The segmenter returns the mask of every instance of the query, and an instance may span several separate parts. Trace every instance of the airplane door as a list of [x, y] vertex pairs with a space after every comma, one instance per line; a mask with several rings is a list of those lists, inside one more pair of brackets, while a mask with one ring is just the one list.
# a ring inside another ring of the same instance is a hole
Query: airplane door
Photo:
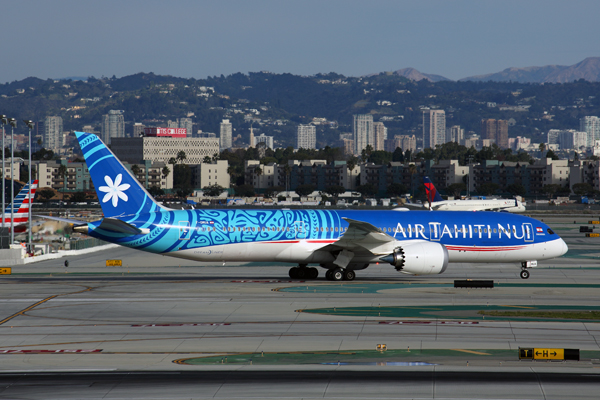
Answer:
[[533, 228], [531, 223], [524, 223], [523, 225], [524, 237], [524, 241], [527, 242], [532, 242], [534, 239], [534, 233]]
[[294, 224], [295, 234], [295, 238], [298, 239], [306, 239], [307, 235], [307, 233], [305, 227], [304, 221], [296, 221]]
[[190, 222], [188, 221], [179, 221], [179, 240], [189, 240], [191, 231], [190, 226]]

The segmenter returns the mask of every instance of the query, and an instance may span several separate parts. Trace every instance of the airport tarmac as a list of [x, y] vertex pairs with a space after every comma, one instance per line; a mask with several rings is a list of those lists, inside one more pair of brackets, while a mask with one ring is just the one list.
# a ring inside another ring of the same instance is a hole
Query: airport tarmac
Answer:
[[[586, 238], [578, 229], [594, 217], [543, 217], [571, 247], [566, 257], [541, 262], [528, 280], [521, 280], [517, 265], [451, 264], [443, 275], [417, 277], [399, 274], [388, 264], [378, 264], [357, 273], [357, 281], [332, 283], [321, 277], [315, 281], [290, 280], [287, 266], [271, 263], [203, 264], [119, 248], [68, 258], [69, 267], [60, 259], [12, 267], [12, 275], [0, 277], [0, 398], [318, 398], [525, 398], [529, 399], [596, 398], [600, 384], [600, 320], [558, 320], [520, 317], [499, 318], [478, 314], [486, 309], [553, 310], [562, 308], [593, 311], [599, 309], [600, 267], [600, 238]], [[518, 347], [580, 349], [581, 361], [518, 361]], [[495, 282], [494, 289], [454, 289], [454, 279], [489, 279]], [[105, 267], [106, 259], [121, 259], [124, 267]], [[377, 344], [386, 344], [387, 351], [376, 351]]]

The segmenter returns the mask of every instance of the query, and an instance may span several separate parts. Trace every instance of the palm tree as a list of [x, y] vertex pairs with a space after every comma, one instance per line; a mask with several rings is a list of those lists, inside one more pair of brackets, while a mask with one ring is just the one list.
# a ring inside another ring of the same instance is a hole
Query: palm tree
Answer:
[[185, 161], [187, 157], [185, 151], [182, 150], [178, 152], [176, 157], [177, 161], [183, 163], [184, 159]]
[[289, 185], [289, 177], [291, 173], [291, 168], [288, 163], [287, 165], [284, 165], [283, 170], [286, 177], [286, 193], [289, 189], [288, 190]]
[[416, 164], [410, 164], [409, 167], [409, 172], [411, 176], [411, 196], [415, 197], [414, 196], [413, 183], [413, 177], [417, 172], [417, 167], [414, 165]]
[[68, 171], [67, 167], [63, 164], [61, 164], [58, 168], [57, 172], [59, 177], [62, 177], [63, 183], [63, 194], [62, 198], [64, 199], [64, 193], [66, 189], [66, 179]]
[[259, 166], [261, 165], [257, 166], [254, 170], [254, 174], [255, 173], [257, 177], [257, 182], [259, 178], [262, 175], [263, 171], [261, 167]]

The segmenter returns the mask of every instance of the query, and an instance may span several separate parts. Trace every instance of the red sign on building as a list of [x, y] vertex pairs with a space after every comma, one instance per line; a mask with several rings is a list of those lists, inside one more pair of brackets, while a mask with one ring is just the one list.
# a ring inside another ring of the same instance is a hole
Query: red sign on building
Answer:
[[187, 137], [187, 129], [183, 128], [173, 128], [151, 127], [144, 127], [144, 135], [148, 137], [166, 137], [183, 138]]

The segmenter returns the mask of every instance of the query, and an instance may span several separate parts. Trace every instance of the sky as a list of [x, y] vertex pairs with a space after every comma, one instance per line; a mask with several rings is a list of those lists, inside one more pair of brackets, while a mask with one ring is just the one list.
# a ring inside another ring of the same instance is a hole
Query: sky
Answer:
[[453, 80], [475, 75], [497, 72], [509, 67], [543, 66], [551, 64], [572, 65], [588, 57], [600, 56], [600, 0], [442, 0], [295, 0], [170, 0], [104, 0], [100, 1], [70, 0], [0, 0], [0, 83], [10, 82], [32, 76], [42, 78], [124, 76], [142, 72], [200, 79], [215, 75], [264, 71], [302, 75], [334, 72], [349, 76], [358, 76], [412, 67], [422, 72], [441, 75]]

